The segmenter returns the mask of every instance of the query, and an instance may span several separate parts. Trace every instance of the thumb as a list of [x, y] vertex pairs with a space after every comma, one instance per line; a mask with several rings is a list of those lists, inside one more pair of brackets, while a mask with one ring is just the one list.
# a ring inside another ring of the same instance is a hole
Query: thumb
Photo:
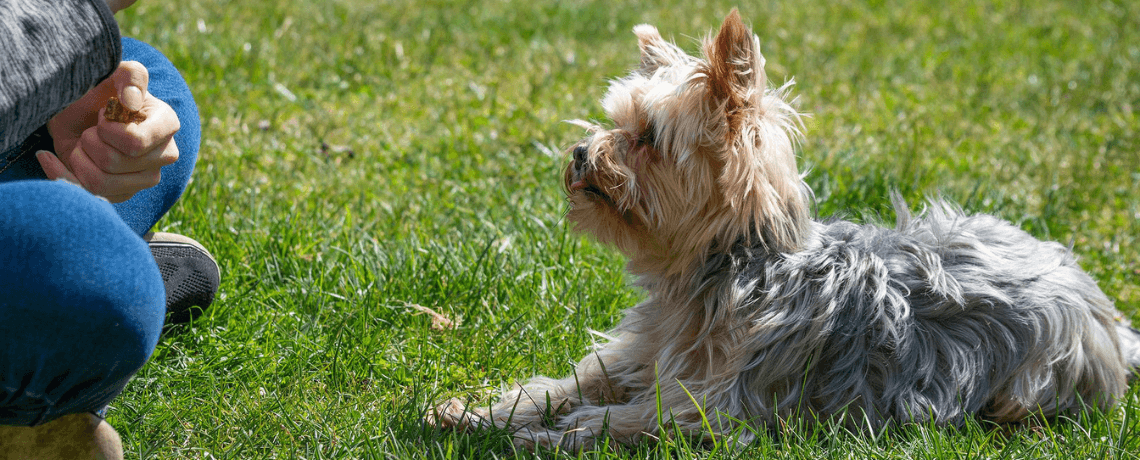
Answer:
[[63, 180], [78, 186], [82, 187], [81, 183], [73, 173], [63, 164], [61, 160], [49, 151], [41, 150], [36, 153], [36, 157], [47, 177], [52, 180]]
[[48, 128], [53, 138], [78, 138], [84, 130], [98, 124], [100, 112], [111, 96], [117, 96], [121, 104], [132, 111], [139, 111], [143, 106], [150, 77], [145, 66], [135, 61], [123, 61], [109, 77], [98, 84], [79, 99], [68, 106], [49, 121]]
[[149, 82], [149, 73], [145, 66], [136, 61], [123, 61], [116, 70], [109, 78], [121, 103], [129, 110], [138, 111], [143, 107], [145, 95], [147, 91]]

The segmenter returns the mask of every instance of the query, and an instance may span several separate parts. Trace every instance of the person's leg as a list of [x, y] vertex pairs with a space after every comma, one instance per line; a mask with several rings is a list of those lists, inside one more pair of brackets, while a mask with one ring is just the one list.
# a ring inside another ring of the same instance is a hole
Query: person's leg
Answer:
[[141, 191], [129, 200], [113, 205], [123, 220], [140, 236], [146, 233], [173, 205], [180, 197], [189, 181], [198, 157], [201, 134], [199, 115], [195, 102], [188, 86], [178, 71], [164, 55], [149, 45], [137, 40], [126, 37], [122, 39], [124, 61], [138, 61], [146, 67], [149, 75], [148, 92], [171, 106], [179, 118], [180, 128], [174, 137], [179, 150], [179, 159], [176, 163], [163, 167], [160, 184], [155, 187]]
[[162, 279], [147, 244], [119, 218], [109, 203], [73, 185], [56, 181], [21, 181], [0, 184], [0, 225], [5, 243], [0, 246], [0, 425], [34, 426], [68, 415], [102, 410], [120, 392], [151, 355], [157, 343], [165, 315], [165, 294]]

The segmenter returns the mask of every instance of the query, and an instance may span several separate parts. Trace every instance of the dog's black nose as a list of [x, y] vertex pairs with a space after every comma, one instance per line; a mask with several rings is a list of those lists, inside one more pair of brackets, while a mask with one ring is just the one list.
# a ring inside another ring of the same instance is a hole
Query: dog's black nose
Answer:
[[576, 164], [576, 168], [582, 168], [586, 165], [587, 147], [584, 145], [579, 145], [574, 148], [573, 153], [573, 158]]

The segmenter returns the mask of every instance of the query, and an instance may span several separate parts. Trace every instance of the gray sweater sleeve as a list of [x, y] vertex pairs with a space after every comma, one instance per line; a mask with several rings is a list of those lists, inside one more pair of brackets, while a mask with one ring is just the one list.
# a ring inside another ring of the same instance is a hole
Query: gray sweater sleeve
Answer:
[[0, 153], [18, 144], [66, 106], [83, 95], [117, 68], [122, 52], [118, 25], [104, 0], [0, 0]]

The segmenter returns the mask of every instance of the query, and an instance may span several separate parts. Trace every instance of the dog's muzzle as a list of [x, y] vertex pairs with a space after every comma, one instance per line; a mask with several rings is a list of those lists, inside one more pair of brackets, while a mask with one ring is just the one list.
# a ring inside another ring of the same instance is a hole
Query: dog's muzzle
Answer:
[[585, 180], [587, 169], [587, 159], [588, 149], [585, 144], [578, 144], [573, 150], [572, 180], [569, 186], [571, 191], [583, 189], [587, 187]]
[[573, 159], [575, 163], [575, 168], [579, 170], [584, 170], [587, 159], [588, 147], [584, 144], [580, 144], [574, 148], [573, 153]]

